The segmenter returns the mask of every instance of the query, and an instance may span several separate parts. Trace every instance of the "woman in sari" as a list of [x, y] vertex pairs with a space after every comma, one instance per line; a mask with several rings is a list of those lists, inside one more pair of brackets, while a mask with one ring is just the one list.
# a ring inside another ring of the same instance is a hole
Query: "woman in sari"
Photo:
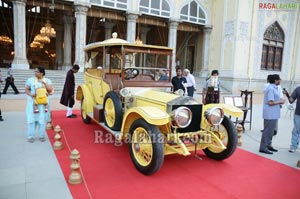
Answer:
[[40, 141], [43, 142], [45, 141], [45, 137], [46, 125], [49, 120], [49, 118], [50, 110], [46, 112], [45, 109], [45, 105], [37, 105], [38, 111], [39, 109], [38, 113], [34, 113], [34, 103], [36, 95], [36, 89], [42, 87], [40, 86], [44, 86], [49, 94], [53, 93], [53, 88], [51, 80], [47, 78], [45, 78], [45, 69], [41, 67], [37, 67], [34, 72], [35, 72], [35, 75], [27, 80], [25, 86], [25, 91], [28, 96], [27, 97], [26, 113], [28, 126], [27, 138], [30, 143], [34, 142], [35, 138], [35, 133], [37, 126], [38, 128], [38, 136]]

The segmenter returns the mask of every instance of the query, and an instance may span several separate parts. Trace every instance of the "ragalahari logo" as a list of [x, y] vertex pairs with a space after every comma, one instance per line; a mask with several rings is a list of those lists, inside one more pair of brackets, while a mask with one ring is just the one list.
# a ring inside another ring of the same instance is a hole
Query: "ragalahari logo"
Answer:
[[264, 10], [296, 10], [299, 5], [299, 2], [282, 2], [278, 3], [270, 2], [259, 2], [258, 7], [259, 5], [259, 9]]

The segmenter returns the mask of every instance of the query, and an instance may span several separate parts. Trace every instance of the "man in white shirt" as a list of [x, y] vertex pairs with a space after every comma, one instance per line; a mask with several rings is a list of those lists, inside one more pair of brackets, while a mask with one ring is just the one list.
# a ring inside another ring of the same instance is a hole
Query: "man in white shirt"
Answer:
[[183, 72], [187, 82], [186, 84], [187, 92], [188, 96], [193, 97], [194, 92], [196, 89], [196, 85], [194, 76], [192, 75], [188, 69], [184, 69], [184, 71]]

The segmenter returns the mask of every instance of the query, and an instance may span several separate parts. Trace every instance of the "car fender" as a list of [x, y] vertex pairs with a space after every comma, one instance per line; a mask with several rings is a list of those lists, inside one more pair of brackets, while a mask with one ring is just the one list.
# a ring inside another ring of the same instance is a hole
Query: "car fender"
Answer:
[[81, 101], [84, 96], [85, 102], [86, 100], [87, 110], [85, 111], [89, 112], [93, 112], [93, 107], [95, 103], [93, 96], [89, 89], [87, 85], [83, 84], [83, 85], [78, 86], [76, 94], [76, 100]]
[[[219, 107], [223, 109], [224, 113], [225, 114], [226, 114], [233, 117], [242, 117], [243, 115], [243, 111], [241, 109], [231, 105], [227, 104], [223, 104], [219, 103], [221, 104], [208, 104], [203, 106], [202, 117], [203, 118], [204, 118], [204, 112], [209, 109], [215, 107]], [[207, 121], [204, 119], [202, 119], [201, 126], [204, 127], [202, 126], [207, 126]]]
[[139, 107], [135, 107], [131, 108], [126, 112], [124, 116], [122, 125], [121, 132], [126, 133], [128, 133], [131, 125], [134, 121], [140, 118], [142, 118], [150, 124], [158, 126], [164, 125], [170, 122], [170, 116], [164, 111], [156, 107], [148, 106], [141, 106]]

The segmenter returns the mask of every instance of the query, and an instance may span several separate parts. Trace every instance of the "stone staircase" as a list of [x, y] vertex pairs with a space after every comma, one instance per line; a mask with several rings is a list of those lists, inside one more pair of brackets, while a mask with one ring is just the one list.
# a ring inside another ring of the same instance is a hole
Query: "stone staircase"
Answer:
[[[63, 89], [67, 71], [50, 70], [46, 70], [46, 77], [50, 79], [51, 79], [53, 86], [54, 86], [55, 94], [61, 94]], [[25, 93], [25, 84], [26, 80], [34, 75], [34, 69], [23, 70], [19, 69], [14, 69], [13, 72], [14, 72], [15, 84], [20, 93]], [[76, 86], [84, 83], [84, 74], [83, 72], [79, 72], [75, 74], [75, 80]], [[0, 68], [1, 72], [3, 78], [6, 78], [7, 70], [7, 68]], [[14, 93], [13, 89], [10, 86], [7, 91], [8, 95]], [[2, 82], [0, 88], [1, 92], [2, 92], [6, 82]]]
[[[67, 71], [53, 70], [46, 70], [46, 77], [50, 79], [51, 79], [53, 86], [54, 86], [55, 94], [61, 94], [63, 89], [64, 84]], [[15, 84], [18, 89], [20, 93], [25, 93], [25, 84], [26, 80], [34, 75], [34, 69], [23, 70], [19, 69], [14, 69]], [[197, 88], [195, 94], [201, 95], [202, 91], [203, 88], [205, 84], [206, 78], [200, 77], [195, 76]], [[75, 74], [75, 82], [76, 84], [75, 89], [76, 91], [77, 86], [83, 84], [84, 82], [84, 72], [79, 72]], [[7, 73], [7, 68], [0, 68], [2, 76], [5, 78]], [[221, 93], [222, 95], [226, 94], [227, 95], [231, 93], [225, 89], [222, 87], [221, 89]], [[11, 94], [15, 92], [13, 90], [10, 86], [7, 91], [8, 95], [9, 93]], [[4, 81], [0, 86], [0, 88], [1, 92], [2, 92], [5, 85]]]

